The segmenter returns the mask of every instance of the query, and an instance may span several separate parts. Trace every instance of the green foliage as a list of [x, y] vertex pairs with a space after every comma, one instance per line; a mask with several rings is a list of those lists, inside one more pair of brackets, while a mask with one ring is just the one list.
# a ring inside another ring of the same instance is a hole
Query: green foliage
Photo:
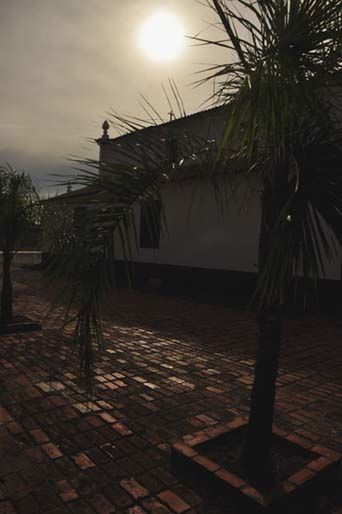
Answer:
[[2, 253], [3, 266], [1, 300], [1, 321], [6, 324], [12, 320], [12, 305], [13, 301], [11, 275], [11, 265], [13, 256], [16, 250], [19, 250], [25, 239], [37, 229], [40, 211], [38, 196], [29, 176], [22, 172], [15, 171], [9, 166], [0, 168], [0, 249]]
[[149, 202], [152, 210], [150, 214], [151, 230], [156, 219], [161, 218], [162, 230], [168, 230], [161, 195], [161, 186], [173, 180], [186, 164], [197, 173], [204, 173], [203, 167], [207, 168], [211, 153], [200, 137], [193, 136], [179, 127], [171, 138], [157, 127], [151, 126], [149, 121], [145, 122], [146, 129], [141, 131], [143, 121], [116, 116], [114, 121], [119, 121], [121, 130], [126, 127], [127, 138], [123, 137], [113, 148], [114, 163], [106, 163], [85, 159], [72, 160], [76, 175], [72, 178], [67, 181], [76, 187], [83, 186], [78, 194], [76, 190], [68, 197], [51, 199], [51, 208], [63, 210], [66, 203], [74, 212], [83, 207], [62, 237], [53, 240], [50, 251], [53, 257], [47, 270], [48, 277], [65, 286], [59, 294], [65, 298], [68, 306], [65, 316], [65, 323], [74, 322], [74, 343], [79, 352], [81, 377], [85, 378], [87, 388], [91, 391], [94, 364], [96, 356], [102, 349], [101, 307], [109, 290], [116, 286], [116, 259], [123, 254], [129, 281], [133, 280], [133, 271], [130, 263], [134, 250], [138, 248], [134, 208]]
[[[341, 113], [342, 107], [342, 0], [235, 0], [212, 0], [207, 3], [217, 14], [228, 39], [219, 42], [230, 50], [231, 62], [206, 71], [207, 75], [203, 80], [218, 79], [217, 100], [230, 103], [230, 110], [219, 151], [220, 160], [229, 164], [235, 161], [243, 162], [243, 173], [254, 175], [260, 180], [263, 212], [260, 247], [258, 296], [259, 308], [285, 303], [293, 281], [293, 274], [301, 271], [310, 290], [324, 272], [324, 258], [331, 260], [336, 256], [334, 240], [341, 241], [342, 151]], [[332, 237], [327, 237], [324, 225], [331, 230]], [[203, 41], [207, 44], [217, 44], [212, 41]]]
[[40, 221], [41, 237], [40, 242], [43, 249], [50, 248], [51, 244], [58, 245], [72, 237], [73, 219], [73, 210], [70, 206], [52, 202], [48, 200], [41, 201]]
[[0, 168], [0, 249], [3, 251], [13, 252], [19, 249], [22, 237], [30, 231], [35, 229], [39, 223], [40, 215], [39, 199], [38, 194], [31, 180], [29, 175], [23, 172], [19, 172], [8, 166]]

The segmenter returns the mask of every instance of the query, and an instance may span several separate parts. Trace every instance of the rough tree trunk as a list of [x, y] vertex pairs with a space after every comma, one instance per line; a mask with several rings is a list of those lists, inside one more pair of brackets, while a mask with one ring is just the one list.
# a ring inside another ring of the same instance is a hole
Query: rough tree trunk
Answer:
[[251, 397], [250, 411], [246, 443], [245, 448], [245, 463], [247, 472], [250, 478], [261, 485], [268, 485], [272, 480], [272, 464], [271, 459], [272, 429], [274, 409], [275, 393], [275, 386], [278, 370], [281, 341], [282, 322], [279, 316], [269, 311], [265, 311], [259, 317], [258, 322], [259, 334], [253, 387]]
[[3, 274], [2, 281], [1, 304], [1, 323], [8, 324], [12, 319], [12, 310], [13, 296], [12, 289], [11, 272], [11, 268], [12, 256], [10, 252], [4, 250], [3, 255]]
[[[247, 473], [250, 479], [261, 486], [268, 486], [272, 481], [272, 462], [271, 458], [272, 436], [276, 382], [278, 372], [282, 333], [282, 327], [281, 304], [276, 302], [270, 305], [262, 306], [257, 318], [258, 328], [257, 351], [247, 433], [244, 451], [244, 462]], [[262, 214], [259, 253], [259, 274], [263, 271], [270, 250], [272, 233], [287, 196], [287, 177], [283, 168], [275, 171], [273, 183], [265, 183], [262, 200]]]

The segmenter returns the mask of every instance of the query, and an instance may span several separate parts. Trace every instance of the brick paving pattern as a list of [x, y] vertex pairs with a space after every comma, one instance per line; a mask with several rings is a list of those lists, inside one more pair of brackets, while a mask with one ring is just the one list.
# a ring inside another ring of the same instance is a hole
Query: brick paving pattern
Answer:
[[[214, 306], [199, 305], [175, 299], [122, 291], [110, 298], [105, 314], [105, 349], [96, 369], [96, 390], [91, 401], [78, 384], [76, 362], [70, 351], [70, 341], [45, 319], [43, 332], [0, 337], [0, 514], [62, 514], [66, 513], [97, 514], [238, 514], [237, 506], [211, 494], [202, 487], [187, 484], [173, 473], [170, 466], [170, 443], [181, 437], [248, 413], [255, 348], [256, 329], [253, 316], [245, 312]], [[280, 428], [298, 438], [342, 452], [342, 323], [337, 319], [316, 318], [287, 322], [279, 373], [275, 417]], [[48, 303], [36, 272], [18, 272], [17, 309], [37, 320], [44, 320]], [[310, 512], [322, 514], [342, 514], [342, 494], [338, 491], [316, 500]]]

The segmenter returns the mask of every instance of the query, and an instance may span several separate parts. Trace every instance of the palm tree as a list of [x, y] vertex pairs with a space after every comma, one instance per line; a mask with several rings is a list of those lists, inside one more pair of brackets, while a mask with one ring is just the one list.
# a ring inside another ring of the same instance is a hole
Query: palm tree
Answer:
[[57, 265], [53, 268], [55, 276], [69, 278], [73, 284], [69, 306], [77, 306], [75, 337], [80, 349], [81, 369], [91, 386], [95, 350], [101, 347], [100, 306], [106, 290], [115, 284], [114, 265], [116, 249], [113, 243], [116, 233], [128, 262], [135, 236], [134, 205], [149, 198], [158, 198], [161, 202], [160, 187], [195, 157], [201, 168], [215, 180], [218, 169], [233, 177], [239, 174], [256, 176], [260, 183], [261, 213], [259, 257], [259, 278], [255, 299], [258, 309], [259, 338], [244, 461], [250, 480], [261, 483], [270, 483], [272, 473], [271, 458], [272, 430], [276, 380], [279, 360], [284, 309], [292, 293], [299, 274], [306, 293], [310, 293], [324, 271], [324, 258], [334, 259], [336, 250], [334, 243], [342, 243], [341, 224], [342, 202], [342, 137], [338, 119], [342, 64], [342, 31], [341, 0], [236, 0], [234, 4], [227, 0], [212, 0], [207, 3], [216, 11], [227, 40], [203, 42], [225, 47], [235, 55], [229, 64], [211, 68], [209, 78], [223, 79], [216, 94], [218, 101], [229, 106], [227, 121], [215, 160], [207, 142], [190, 134], [177, 134], [178, 146], [176, 159], [165, 153], [165, 145], [152, 129], [140, 131], [145, 124], [140, 120], [118, 118], [119, 125], [134, 134], [131, 144], [117, 148], [115, 165], [102, 164], [100, 176], [98, 162], [79, 160], [77, 164], [79, 175], [72, 182], [93, 188], [93, 202], [85, 217], [80, 231], [54, 249]]
[[[152, 117], [157, 113], [150, 107], [148, 120], [113, 115], [112, 119], [121, 131], [132, 136], [115, 147], [116, 161], [110, 164], [88, 159], [73, 159], [73, 165], [78, 174], [66, 181], [77, 187], [84, 186], [79, 192], [73, 190], [72, 197], [56, 198], [49, 201], [73, 207], [76, 215], [80, 206], [81, 214], [73, 216], [75, 220], [54, 237], [49, 252], [52, 257], [46, 270], [48, 279], [62, 284], [56, 296], [57, 302], [63, 298], [66, 303], [65, 324], [75, 322], [73, 339], [79, 351], [81, 378], [85, 379], [87, 390], [91, 392], [95, 357], [102, 347], [101, 308], [107, 293], [117, 285], [116, 264], [117, 254], [123, 255], [128, 279], [131, 285], [134, 272], [130, 262], [134, 249], [138, 247], [134, 208], [138, 205], [145, 205], [147, 201], [151, 207], [148, 220], [149, 230], [154, 230], [155, 222], [160, 218], [162, 230], [167, 230], [167, 221], [164, 214], [161, 192], [162, 185], [170, 181], [183, 169], [196, 169], [196, 173], [206, 173], [214, 159], [215, 150], [204, 139], [181, 128], [174, 135], [160, 134], [158, 122]], [[72, 309], [77, 314], [70, 316]], [[158, 113], [159, 124], [162, 119]]]
[[[271, 476], [271, 449], [275, 388], [280, 350], [284, 307], [289, 300], [295, 277], [300, 269], [303, 276], [305, 292], [309, 292], [324, 271], [323, 258], [334, 259], [334, 239], [342, 243], [341, 219], [342, 207], [342, 148], [341, 125], [337, 119], [342, 107], [342, 0], [235, 0], [212, 0], [207, 3], [218, 16], [226, 36], [224, 40], [203, 42], [226, 47], [233, 55], [231, 63], [211, 68], [209, 77], [221, 80], [216, 95], [219, 100], [230, 104], [231, 108], [221, 143], [220, 156], [228, 161], [234, 157], [247, 163], [244, 172], [258, 176], [261, 193], [261, 218], [259, 256], [259, 280], [255, 298], [258, 306], [259, 337], [247, 437], [244, 455], [246, 469], [252, 479], [267, 483]], [[326, 234], [327, 227], [333, 235], [331, 240]]]
[[19, 172], [8, 166], [0, 168], [0, 242], [3, 258], [3, 265], [0, 320], [2, 324], [7, 325], [12, 321], [13, 315], [13, 294], [11, 276], [11, 267], [13, 258], [21, 240], [35, 224], [37, 220], [38, 210], [38, 196], [36, 191], [29, 176], [23, 172]]

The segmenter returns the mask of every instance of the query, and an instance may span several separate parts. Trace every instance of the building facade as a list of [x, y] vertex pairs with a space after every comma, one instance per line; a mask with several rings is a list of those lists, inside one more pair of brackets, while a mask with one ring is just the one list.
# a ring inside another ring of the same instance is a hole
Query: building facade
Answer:
[[[216, 184], [221, 190], [219, 201], [210, 178], [203, 176], [192, 176], [185, 173], [180, 178], [162, 186], [161, 194], [166, 220], [166, 230], [161, 226], [157, 234], [149, 234], [146, 219], [149, 215], [144, 206], [136, 206], [135, 215], [139, 246], [133, 253], [133, 259], [136, 272], [136, 280], [139, 286], [145, 289], [155, 289], [167, 292], [179, 292], [185, 296], [199, 295], [220, 298], [240, 295], [246, 297], [252, 292], [255, 284], [258, 258], [258, 244], [260, 228], [260, 199], [257, 183], [246, 179], [234, 187], [222, 176]], [[227, 119], [227, 109], [222, 107], [208, 110], [154, 127], [142, 129], [150, 134], [157, 133], [160, 138], [168, 138], [181, 130], [187, 130], [208, 142], [220, 139]], [[139, 139], [139, 133], [134, 133], [111, 139], [108, 134], [109, 124], [104, 124], [104, 135], [98, 139], [100, 162], [106, 165], [116, 162], [118, 147]], [[325, 280], [335, 286], [341, 282], [342, 251], [339, 246], [339, 254], [334, 262], [325, 262]], [[331, 236], [326, 226], [327, 235]]]

